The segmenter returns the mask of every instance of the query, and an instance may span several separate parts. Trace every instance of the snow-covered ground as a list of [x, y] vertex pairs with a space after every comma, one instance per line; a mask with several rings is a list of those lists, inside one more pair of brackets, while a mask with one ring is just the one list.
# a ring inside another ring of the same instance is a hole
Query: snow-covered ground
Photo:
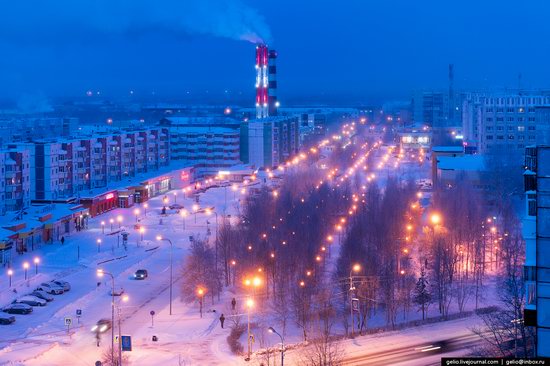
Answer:
[[[230, 364], [230, 356], [225, 340], [229, 330], [220, 330], [217, 314], [209, 312], [200, 320], [197, 306], [184, 304], [179, 300], [181, 264], [189, 249], [189, 235], [207, 237], [207, 226], [213, 239], [217, 216], [204, 213], [192, 214], [185, 219], [185, 231], [182, 217], [173, 211], [164, 216], [159, 215], [163, 204], [163, 195], [149, 201], [146, 217], [142, 207], [139, 222], [145, 229], [142, 242], [139, 234], [135, 229], [136, 219], [133, 208], [118, 209], [89, 221], [88, 229], [67, 237], [63, 246], [59, 243], [43, 246], [38, 250], [16, 258], [14, 264], [13, 287], [8, 289], [7, 276], [0, 284], [0, 305], [8, 304], [14, 298], [32, 290], [40, 283], [54, 278], [69, 281], [73, 289], [65, 294], [55, 296], [54, 301], [28, 315], [16, 315], [16, 323], [1, 327], [0, 348], [0, 364], [51, 365], [92, 365], [110, 345], [110, 331], [103, 335], [101, 346], [97, 347], [95, 337], [90, 328], [101, 318], [111, 319], [110, 276], [98, 278], [96, 272], [99, 267], [115, 276], [115, 288], [123, 287], [130, 300], [119, 304], [123, 335], [132, 335], [133, 351], [124, 353], [137, 365], [167, 364], [195, 364], [199, 362]], [[214, 207], [220, 221], [224, 215], [235, 215], [241, 194], [239, 189], [235, 194], [229, 186], [211, 189], [200, 195], [199, 205], [203, 208]], [[160, 242], [155, 239], [158, 234], [173, 242], [173, 314], [169, 316], [170, 245], [165, 241]], [[113, 231], [124, 230], [130, 233], [126, 251], [115, 234], [111, 235], [109, 219], [123, 216], [121, 229], [115, 221]], [[23, 279], [22, 262], [31, 262], [35, 256], [42, 259], [36, 276], [34, 266], [29, 269], [29, 281]], [[191, 198], [184, 198], [180, 191], [176, 201], [190, 211], [195, 201]], [[142, 281], [133, 280], [133, 273], [139, 269], [148, 269], [149, 277]], [[67, 330], [64, 318], [71, 318], [72, 326]], [[101, 228], [101, 221], [107, 221], [104, 235]], [[155, 311], [154, 322], [152, 327], [150, 311]], [[76, 318], [76, 309], [82, 310], [82, 317]], [[171, 204], [175, 198], [170, 192], [167, 196]], [[97, 238], [102, 240], [98, 253]], [[158, 342], [152, 342], [152, 335], [157, 336]]]

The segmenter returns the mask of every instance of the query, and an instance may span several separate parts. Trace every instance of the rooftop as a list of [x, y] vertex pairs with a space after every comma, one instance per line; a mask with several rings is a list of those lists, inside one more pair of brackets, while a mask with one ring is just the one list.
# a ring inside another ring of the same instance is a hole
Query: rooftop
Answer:
[[438, 169], [445, 170], [451, 170], [474, 171], [485, 171], [485, 163], [483, 155], [465, 155], [463, 156], [451, 157], [446, 156], [438, 157], [438, 161], [437, 165]]

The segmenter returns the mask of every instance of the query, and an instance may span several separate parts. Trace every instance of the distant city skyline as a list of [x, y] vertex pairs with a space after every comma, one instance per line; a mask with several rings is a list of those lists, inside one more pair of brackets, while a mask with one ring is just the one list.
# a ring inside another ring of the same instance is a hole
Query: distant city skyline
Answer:
[[[149, 13], [145, 1], [134, 2], [137, 11], [127, 18], [123, 9], [124, 1], [114, 7], [102, 0], [89, 17], [90, 6], [61, 1], [55, 4], [39, 5], [36, 0], [28, 0], [1, 5], [0, 48], [5, 56], [0, 59], [0, 99], [17, 101], [26, 98], [82, 97], [89, 90], [114, 98], [129, 96], [132, 90], [136, 99], [173, 98], [215, 100], [242, 103], [254, 98], [254, 44], [243, 39], [256, 39], [267, 33], [274, 40], [269, 44], [279, 52], [279, 91], [281, 103], [306, 101], [337, 102], [409, 98], [413, 89], [446, 89], [448, 63], [455, 64], [455, 89], [517, 88], [519, 73], [524, 88], [542, 88], [550, 86], [550, 77], [546, 65], [549, 49], [550, 29], [542, 27], [550, 5], [539, 0], [523, 5], [520, 14], [514, 1], [462, 1], [453, 5], [434, 0], [415, 3], [402, 0], [379, 2], [354, 0], [339, 7], [323, 2], [282, 0], [277, 3], [221, 0], [209, 0], [207, 4], [218, 10], [207, 9], [199, 2], [184, 5], [172, 0], [165, 0], [163, 10]], [[195, 19], [182, 15], [191, 13]]]

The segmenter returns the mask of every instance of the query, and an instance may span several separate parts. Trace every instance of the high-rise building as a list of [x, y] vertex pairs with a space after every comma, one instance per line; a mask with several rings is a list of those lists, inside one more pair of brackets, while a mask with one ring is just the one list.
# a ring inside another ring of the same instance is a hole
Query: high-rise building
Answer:
[[512, 94], [493, 93], [489, 94], [469, 94], [465, 99], [463, 105], [463, 132], [464, 142], [470, 146], [475, 146], [480, 153], [503, 152], [510, 154], [516, 154], [521, 157], [526, 146], [536, 144], [545, 144], [550, 143], [550, 95], [545, 95], [541, 93], [518, 93]]
[[7, 211], [13, 211], [20, 210], [30, 205], [31, 194], [30, 189], [30, 154], [28, 150], [13, 146], [5, 150], [0, 151], [0, 162], [2, 169], [0, 169], [0, 213], [3, 214]]
[[243, 124], [241, 138], [247, 140], [240, 144], [242, 151], [247, 151], [247, 156], [242, 156], [243, 162], [248, 163], [257, 167], [272, 167], [280, 165], [293, 155], [297, 153], [299, 148], [299, 133], [300, 129], [299, 116], [281, 116], [277, 117], [271, 117], [253, 120]]
[[536, 327], [536, 346], [537, 356], [544, 357], [550, 357], [550, 146], [533, 146], [526, 148], [525, 159], [525, 171], [524, 176], [526, 201], [526, 211], [523, 223], [523, 235], [526, 247], [524, 274], [526, 296], [524, 311], [524, 325]]

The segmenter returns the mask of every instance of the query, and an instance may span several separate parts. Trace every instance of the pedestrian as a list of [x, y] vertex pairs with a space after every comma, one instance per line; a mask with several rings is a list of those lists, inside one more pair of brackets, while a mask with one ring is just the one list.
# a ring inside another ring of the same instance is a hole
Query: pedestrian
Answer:
[[224, 328], [224, 324], [225, 318], [223, 313], [222, 313], [219, 319], [220, 321], [221, 326], [222, 330]]
[[62, 235], [60, 242], [61, 240], [61, 244], [63, 245], [65, 241], [64, 235], [63, 237]]
[[236, 307], [236, 300], [234, 297], [231, 302], [232, 310], [235, 311]]

